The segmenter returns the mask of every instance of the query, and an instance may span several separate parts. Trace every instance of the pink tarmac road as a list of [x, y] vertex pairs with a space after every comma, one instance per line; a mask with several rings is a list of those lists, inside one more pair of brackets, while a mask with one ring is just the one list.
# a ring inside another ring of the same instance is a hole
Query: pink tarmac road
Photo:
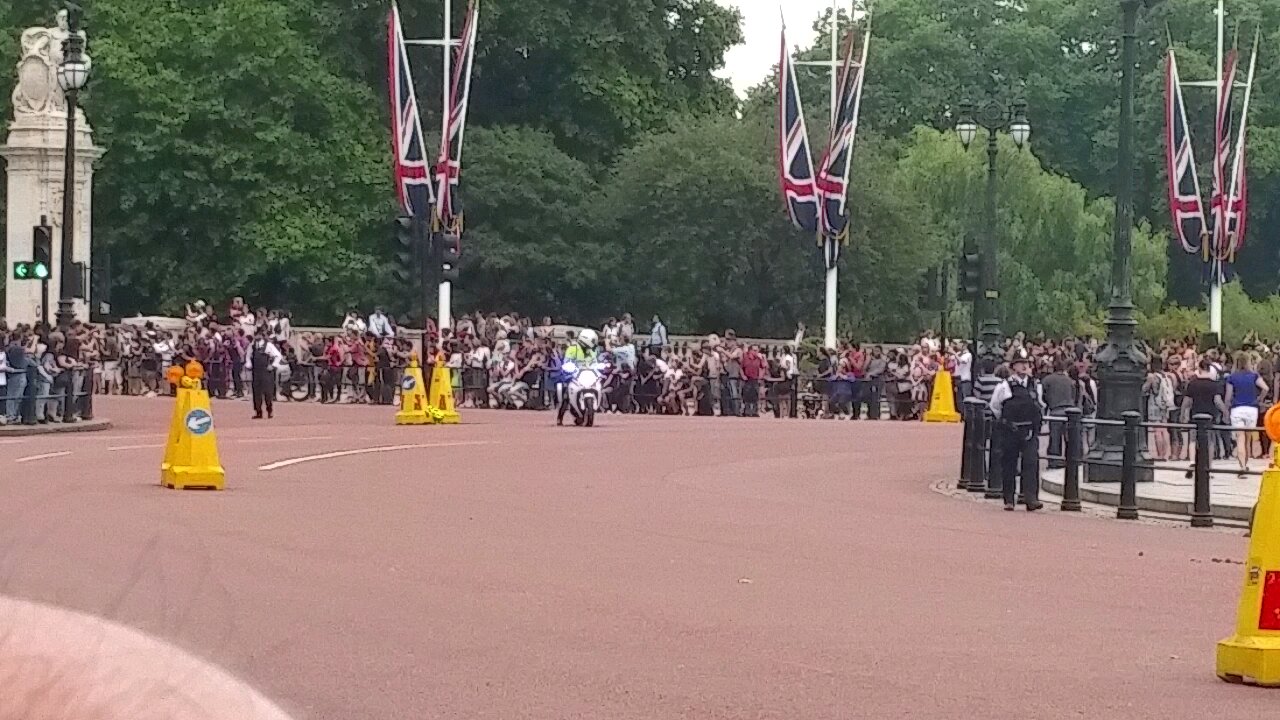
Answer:
[[1247, 718], [1274, 714], [1280, 695], [1222, 683], [1213, 676], [1213, 645], [1232, 628], [1241, 569], [1246, 543], [1238, 531], [1206, 531], [1047, 512], [1032, 514], [938, 494], [931, 485], [955, 474], [958, 427], [909, 424], [606, 416], [596, 429], [554, 428], [549, 413], [465, 411], [461, 427], [395, 428], [388, 408], [278, 404], [274, 422], [251, 422], [244, 402], [215, 403], [214, 412], [229, 488], [223, 493], [178, 493], [155, 485], [170, 405], [165, 399], [99, 399], [98, 410], [116, 423], [104, 433], [0, 441], [0, 593], [100, 615], [166, 639], [244, 679], [300, 719], [547, 718], [655, 719], [1042, 718]]

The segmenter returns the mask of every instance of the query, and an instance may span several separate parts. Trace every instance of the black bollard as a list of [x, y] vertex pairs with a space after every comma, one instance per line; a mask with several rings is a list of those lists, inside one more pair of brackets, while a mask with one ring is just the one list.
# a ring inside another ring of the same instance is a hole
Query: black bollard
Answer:
[[997, 432], [998, 422], [987, 406], [983, 408], [984, 421], [984, 432], [983, 439], [986, 464], [986, 478], [984, 498], [998, 500], [1003, 498], [1003, 478], [1001, 465], [1002, 451], [1001, 443]]
[[966, 400], [960, 404], [960, 410], [963, 426], [961, 449], [961, 461], [958, 487], [966, 490], [970, 477], [969, 469], [973, 443], [973, 422], [972, 407]]
[[85, 375], [83, 393], [80, 399], [81, 419], [87, 421], [93, 419], [93, 399], [96, 387], [95, 368], [91, 365], [84, 370]]
[[20, 417], [22, 425], [36, 425], [36, 401], [38, 374], [34, 359], [29, 364], [26, 373], [26, 387], [20, 407]]
[[1196, 447], [1193, 471], [1194, 481], [1194, 500], [1190, 523], [1194, 527], [1212, 527], [1214, 523], [1211, 507], [1210, 474], [1212, 418], [1209, 414], [1197, 414], [1192, 418], [1195, 425], [1195, 439]]
[[795, 419], [799, 417], [798, 398], [798, 392], [799, 376], [790, 377], [791, 390], [790, 407], [790, 418]]
[[1079, 407], [1066, 408], [1065, 464], [1061, 510], [1077, 512], [1081, 510], [1080, 491], [1079, 487], [1081, 462], [1083, 455], [1083, 434], [1082, 411]]
[[1124, 425], [1120, 497], [1116, 518], [1121, 519], [1139, 519], [1136, 497], [1137, 467], [1137, 457], [1141, 439], [1141, 414], [1136, 411], [1127, 411], [1122, 414]]
[[984, 488], [986, 483], [985, 470], [985, 438], [986, 426], [985, 409], [980, 400], [972, 399], [966, 399], [964, 406], [969, 414], [969, 423], [971, 427], [971, 433], [969, 438], [967, 478], [968, 482], [964, 485], [964, 489], [973, 492], [981, 492]]

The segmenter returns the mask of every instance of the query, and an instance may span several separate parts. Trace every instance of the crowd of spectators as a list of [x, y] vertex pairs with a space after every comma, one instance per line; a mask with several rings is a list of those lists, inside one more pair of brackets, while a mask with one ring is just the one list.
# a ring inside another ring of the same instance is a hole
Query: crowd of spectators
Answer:
[[[1047, 412], [1058, 417], [1069, 407], [1079, 407], [1087, 418], [1097, 414], [1096, 339], [1013, 336], [1004, 340], [1003, 359], [978, 358], [965, 340], [943, 340], [930, 330], [908, 345], [867, 345], [850, 341], [828, 350], [804, 342], [804, 325], [787, 342], [743, 342], [732, 329], [698, 339], [673, 342], [664, 323], [656, 315], [641, 328], [627, 312], [600, 327], [601, 360], [609, 365], [602, 410], [627, 413], [750, 416], [765, 414], [814, 418], [920, 420], [927, 410], [938, 371], [952, 374], [957, 403], [972, 394], [985, 399], [1008, 371], [1006, 359], [1025, 352], [1043, 385]], [[165, 368], [195, 360], [204, 364], [210, 393], [217, 398], [244, 398], [248, 384], [244, 361], [253, 335], [266, 332], [288, 360], [279, 382], [283, 399], [388, 404], [395, 402], [400, 376], [416, 347], [380, 307], [367, 316], [349, 311], [335, 332], [294, 331], [288, 311], [251, 308], [237, 296], [221, 315], [202, 300], [187, 306], [182, 330], [163, 329], [157, 322], [143, 321], [100, 327], [75, 322], [67, 335], [43, 326], [0, 327], [6, 350], [0, 356], [0, 384], [5, 400], [0, 422], [16, 422], [28, 383], [36, 385], [38, 423], [74, 421], [90, 376], [98, 393], [138, 395], [166, 394]], [[552, 379], [576, 333], [573, 328], [516, 314], [474, 312], [459, 316], [451, 328], [438, 331], [428, 323], [426, 365], [441, 361], [450, 369], [456, 402], [463, 407], [539, 409], [555, 404]], [[1209, 412], [1216, 422], [1257, 425], [1257, 417], [1232, 408], [1265, 406], [1277, 400], [1280, 366], [1273, 348], [1252, 338], [1232, 354], [1222, 347], [1200, 349], [1193, 337], [1146, 347], [1152, 365], [1142, 389], [1144, 419], [1186, 423], [1193, 414]], [[1188, 459], [1187, 431], [1153, 428], [1147, 441], [1152, 456], [1163, 461]], [[1243, 435], [1223, 434], [1214, 455], [1265, 454], [1265, 438], [1254, 448]], [[1049, 455], [1063, 438], [1051, 426]]]

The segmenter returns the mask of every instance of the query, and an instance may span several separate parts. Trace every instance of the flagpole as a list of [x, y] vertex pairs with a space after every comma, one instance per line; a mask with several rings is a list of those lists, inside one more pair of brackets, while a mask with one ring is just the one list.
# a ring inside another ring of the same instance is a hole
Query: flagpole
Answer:
[[[443, 0], [443, 7], [442, 82], [442, 138], [448, 137], [450, 130], [451, 86], [451, 56], [452, 48], [451, 23], [452, 0]], [[438, 327], [442, 330], [451, 327], [451, 283], [442, 279], [438, 288]], [[449, 157], [441, 160], [448, 164]]]
[[[829, 349], [835, 349], [837, 345], [837, 332], [836, 328], [838, 287], [838, 268], [834, 262], [831, 267], [827, 269], [825, 279], [825, 309], [824, 346]], [[839, 62], [838, 35], [838, 13], [840, 0], [832, 0], [832, 10], [830, 28], [830, 46], [831, 54], [830, 77], [830, 107], [831, 127], [834, 128], [836, 122]], [[831, 242], [839, 242], [832, 238]]]
[[[1222, 262], [1217, 256], [1217, 247], [1210, 250], [1211, 266], [1211, 277], [1209, 307], [1210, 323], [1210, 332], [1220, 339], [1222, 330]], [[1221, 108], [1223, 90], [1222, 81], [1224, 50], [1224, 0], [1218, 0], [1216, 33], [1217, 37], [1216, 76], [1216, 97], [1215, 108]], [[1219, 220], [1218, 213], [1214, 213], [1215, 223]], [[1215, 225], [1214, 238], [1218, 231]], [[1225, 212], [1220, 215], [1225, 219]], [[1215, 164], [1217, 160], [1215, 147]]]

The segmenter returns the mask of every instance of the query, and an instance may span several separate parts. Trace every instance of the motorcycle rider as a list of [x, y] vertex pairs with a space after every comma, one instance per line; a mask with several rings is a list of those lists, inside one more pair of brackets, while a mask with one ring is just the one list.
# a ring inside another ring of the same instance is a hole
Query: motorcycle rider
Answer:
[[[596, 347], [598, 340], [597, 333], [591, 329], [584, 329], [577, 336], [576, 341], [567, 348], [564, 357], [564, 363], [572, 362], [579, 366], [588, 366], [595, 363], [597, 356]], [[565, 412], [571, 410], [567, 385], [571, 378], [562, 373], [557, 389], [560, 399], [560, 404], [557, 416], [557, 425], [562, 425]], [[576, 419], [577, 411], [573, 410]]]

